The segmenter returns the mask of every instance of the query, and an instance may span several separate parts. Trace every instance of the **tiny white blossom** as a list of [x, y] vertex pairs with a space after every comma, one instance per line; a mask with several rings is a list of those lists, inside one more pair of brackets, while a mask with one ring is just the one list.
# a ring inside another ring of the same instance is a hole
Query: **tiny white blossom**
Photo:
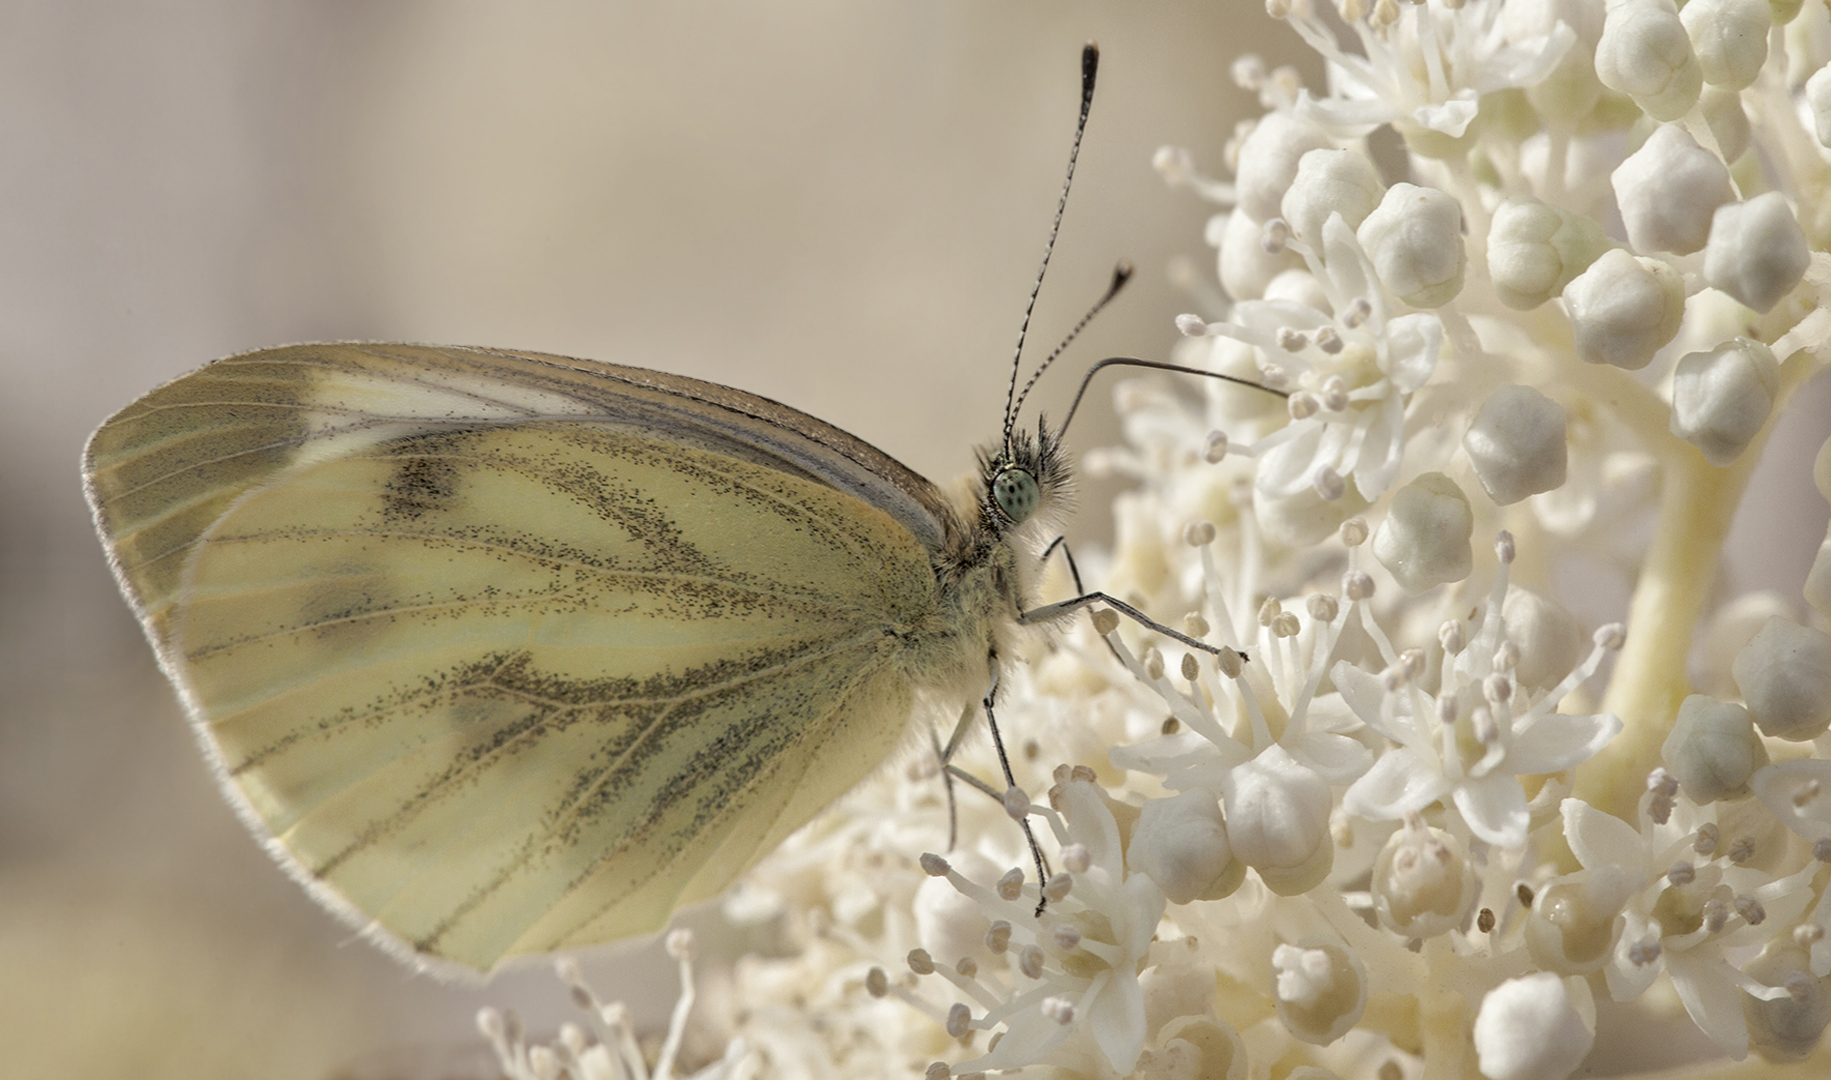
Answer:
[[1588, 1053], [1595, 1039], [1593, 1005], [1582, 1011], [1572, 1003], [1573, 992], [1588, 1006], [1588, 987], [1579, 980], [1566, 980], [1549, 973], [1538, 973], [1505, 981], [1484, 996], [1474, 1024], [1473, 1035], [1481, 1073], [1491, 1080], [1566, 1080]]
[[1630, 244], [1641, 253], [1660, 251], [1689, 254], [1703, 249], [1710, 234], [1712, 213], [1735, 198], [1727, 167], [1717, 155], [1701, 147], [1679, 124], [1665, 124], [1657, 128], [1612, 174], [1611, 180]]
[[1608, 5], [1604, 28], [1596, 52], [1596, 72], [1604, 85], [1634, 98], [1635, 102], [1656, 120], [1669, 121], [1682, 117], [1697, 100], [1702, 84], [1702, 71], [1673, 0], [1616, 0]]
[[[1440, 690], [1431, 696], [1412, 678], [1389, 690], [1380, 678], [1342, 661], [1330, 672], [1345, 701], [1364, 722], [1399, 745], [1381, 755], [1370, 770], [1347, 790], [1342, 802], [1351, 813], [1374, 820], [1396, 820], [1440, 800], [1454, 803], [1475, 836], [1506, 849], [1524, 845], [1531, 818], [1518, 776], [1556, 773], [1591, 757], [1622, 728], [1614, 715], [1572, 715], [1555, 712], [1558, 702], [1595, 672], [1612, 640], [1598, 641], [1587, 660], [1544, 695], [1513, 694], [1504, 702], [1492, 703], [1482, 689], [1494, 670], [1493, 660], [1503, 641], [1507, 564], [1503, 562], [1481, 627], [1470, 644], [1444, 670]], [[1381, 644], [1390, 664], [1399, 661], [1389, 644]]]
[[1510, 505], [1532, 495], [1556, 489], [1564, 484], [1569, 469], [1565, 409], [1534, 388], [1507, 383], [1496, 388], [1483, 404], [1464, 436], [1463, 444], [1482, 486], [1498, 505]]
[[1563, 296], [1572, 324], [1577, 355], [1581, 360], [1635, 370], [1645, 367], [1657, 351], [1676, 337], [1684, 314], [1685, 286], [1676, 271], [1657, 259], [1638, 257], [1617, 248], [1606, 252], [1566, 286]]
[[1800, 282], [1810, 262], [1810, 252], [1805, 236], [1785, 198], [1780, 192], [1766, 192], [1745, 202], [1724, 204], [1714, 211], [1704, 263], [1704, 277], [1709, 284], [1759, 312], [1767, 312]]
[[1661, 748], [1664, 765], [1678, 780], [1682, 793], [1701, 806], [1720, 800], [1742, 798], [1749, 794], [1749, 780], [1757, 770], [1769, 764], [1768, 752], [1756, 733], [1748, 710], [1734, 703], [1718, 702], [1705, 695], [1688, 695], [1681, 704], [1672, 729]]
[[1831, 727], [1831, 634], [1772, 616], [1737, 655], [1731, 669], [1757, 726], [1768, 736], [1797, 742], [1814, 739]]
[[1463, 288], [1466, 254], [1462, 236], [1461, 204], [1443, 191], [1400, 182], [1387, 189], [1378, 206], [1361, 223], [1355, 233], [1385, 288], [1409, 306], [1425, 308], [1439, 307], [1453, 299]]
[[1591, 219], [1533, 199], [1513, 199], [1502, 204], [1493, 215], [1487, 246], [1487, 267], [1500, 301], [1517, 310], [1530, 310], [1560, 295], [1575, 276], [1589, 267], [1611, 244], [1599, 226]]
[[1732, 464], [1760, 432], [1768, 420], [1779, 391], [1779, 363], [1766, 345], [1741, 336], [1710, 351], [1691, 353], [1680, 359], [1674, 370], [1670, 429], [1674, 435], [1696, 445], [1710, 464], [1721, 467]]
[[1691, 40], [1704, 82], [1732, 90], [1740, 90], [1752, 84], [1767, 60], [1769, 30], [1773, 21], [1769, 0], [1688, 0], [1679, 16]]
[[1453, 480], [1441, 473], [1433, 472], [1420, 476], [1396, 492], [1388, 515], [1374, 535], [1372, 549], [1376, 557], [1408, 593], [1415, 594], [1444, 583], [1458, 581], [1467, 576], [1473, 566], [1470, 542], [1474, 518], [1467, 498]]

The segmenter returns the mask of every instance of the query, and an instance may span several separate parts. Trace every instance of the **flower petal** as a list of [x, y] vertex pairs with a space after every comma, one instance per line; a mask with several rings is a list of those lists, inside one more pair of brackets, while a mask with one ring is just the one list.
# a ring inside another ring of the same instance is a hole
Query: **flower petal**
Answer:
[[1107, 980], [1088, 1005], [1088, 1023], [1095, 1041], [1113, 1071], [1122, 1077], [1131, 1073], [1143, 1049], [1145, 1033], [1145, 1016], [1141, 986], [1136, 976], [1129, 972], [1112, 971], [1102, 974]]
[[1352, 814], [1371, 820], [1396, 820], [1408, 811], [1420, 809], [1442, 797], [1451, 786], [1434, 764], [1426, 762], [1410, 749], [1401, 747], [1389, 751], [1378, 759], [1369, 771], [1353, 784], [1343, 796], [1343, 808]]
[[1613, 714], [1581, 715], [1557, 713], [1536, 714], [1529, 723], [1516, 729], [1513, 741], [1507, 752], [1507, 768], [1515, 774], [1536, 775], [1563, 771], [1591, 758], [1623, 728], [1622, 721]]
[[1570, 798], [1561, 803], [1565, 837], [1572, 852], [1585, 868], [1614, 865], [1637, 871], [1642, 870], [1647, 857], [1640, 833], [1618, 817], [1596, 809], [1581, 800]]
[[1530, 826], [1530, 816], [1523, 790], [1514, 775], [1501, 774], [1467, 780], [1455, 789], [1454, 800], [1471, 830], [1477, 837], [1503, 848], [1516, 849], [1524, 846]]
[[1696, 950], [1670, 952], [1666, 958], [1666, 967], [1678, 995], [1694, 1022], [1735, 1060], [1743, 1060], [1748, 1054], [1748, 1035], [1741, 1003], [1741, 992], [1726, 961], [1722, 959], [1719, 949], [1707, 946]]

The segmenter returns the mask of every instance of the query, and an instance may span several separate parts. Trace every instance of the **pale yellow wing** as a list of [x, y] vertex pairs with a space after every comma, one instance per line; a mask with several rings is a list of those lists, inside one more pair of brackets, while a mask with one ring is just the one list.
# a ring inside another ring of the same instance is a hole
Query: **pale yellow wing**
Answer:
[[660, 927], [677, 904], [710, 895], [876, 766], [900, 738], [910, 709], [909, 643], [943, 630], [927, 546], [893, 516], [818, 477], [730, 447], [729, 422], [667, 427], [596, 417], [575, 397], [512, 381], [486, 389], [522, 412], [496, 420], [450, 385], [424, 386], [436, 363], [406, 352], [389, 368], [373, 346], [346, 363], [334, 347], [266, 353], [219, 362], [155, 392], [109, 421], [90, 443], [90, 493], [117, 571], [242, 810], [324, 901], [394, 945], [487, 971], [509, 956], [620, 938]]

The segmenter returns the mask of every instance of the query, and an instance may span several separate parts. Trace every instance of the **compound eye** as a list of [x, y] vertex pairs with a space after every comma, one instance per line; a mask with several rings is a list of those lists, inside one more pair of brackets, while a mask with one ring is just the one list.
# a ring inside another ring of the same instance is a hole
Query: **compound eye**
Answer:
[[992, 481], [992, 494], [997, 507], [1012, 524], [1021, 524], [1036, 512], [1040, 501], [1040, 489], [1034, 477], [1028, 471], [1015, 467], [1008, 467], [998, 472]]

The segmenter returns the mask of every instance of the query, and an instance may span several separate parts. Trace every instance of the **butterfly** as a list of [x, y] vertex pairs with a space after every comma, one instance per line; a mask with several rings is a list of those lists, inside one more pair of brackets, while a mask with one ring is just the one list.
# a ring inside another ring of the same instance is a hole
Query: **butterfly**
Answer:
[[[720, 385], [637, 368], [509, 350], [350, 343], [281, 347], [225, 358], [152, 391], [107, 420], [90, 439], [83, 462], [89, 499], [117, 580], [181, 697], [230, 801], [281, 864], [331, 910], [401, 956], [431, 969], [490, 971], [513, 958], [630, 937], [662, 927], [677, 907], [716, 895], [770, 849], [878, 767], [906, 739], [913, 713], [936, 702], [968, 717], [1027, 625], [1049, 624], [1100, 598], [1149, 624], [1142, 614], [1096, 593], [1036, 606], [1039, 556], [1069, 500], [1070, 470], [1056, 429], [1013, 426], [1022, 397], [1008, 398], [1002, 442], [982, 454], [981, 483], [956, 499], [871, 445], [783, 404]], [[1083, 126], [1097, 54], [1083, 61]]]

